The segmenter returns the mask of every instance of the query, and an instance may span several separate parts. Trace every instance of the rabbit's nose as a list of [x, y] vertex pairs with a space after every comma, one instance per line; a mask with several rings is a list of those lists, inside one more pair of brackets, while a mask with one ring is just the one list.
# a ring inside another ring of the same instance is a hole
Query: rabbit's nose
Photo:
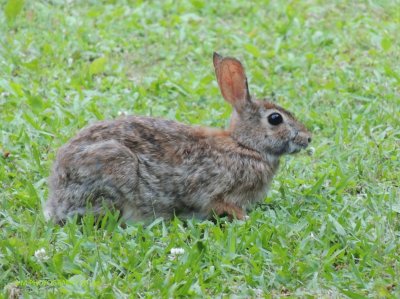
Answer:
[[299, 144], [300, 145], [304, 147], [307, 147], [309, 143], [310, 143], [312, 139], [310, 135], [306, 132], [297, 132], [297, 133], [294, 139], [294, 142]]

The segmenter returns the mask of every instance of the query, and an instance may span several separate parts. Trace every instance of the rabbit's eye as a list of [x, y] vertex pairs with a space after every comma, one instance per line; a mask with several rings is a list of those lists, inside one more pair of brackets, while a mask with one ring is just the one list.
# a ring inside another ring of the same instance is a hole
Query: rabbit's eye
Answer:
[[282, 116], [278, 113], [273, 113], [268, 116], [268, 122], [272, 125], [278, 125], [282, 123], [283, 121], [283, 120]]

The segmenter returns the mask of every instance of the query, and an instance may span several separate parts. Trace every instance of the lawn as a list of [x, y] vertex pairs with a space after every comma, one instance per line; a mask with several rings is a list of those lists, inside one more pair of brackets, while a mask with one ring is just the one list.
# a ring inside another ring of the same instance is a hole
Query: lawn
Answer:
[[[42, 1], [2, 0], [0, 4], [0, 287], [2, 297], [22, 295], [26, 298], [173, 298], [177, 297], [210, 298], [400, 298], [400, 293], [400, 31], [400, 1], [394, 1], [206, 1], [197, 0], [185, 1]], [[240, 58], [245, 65], [253, 95], [260, 97], [268, 96], [295, 114], [313, 133], [313, 155], [300, 154], [284, 157], [279, 171], [264, 202], [253, 210], [248, 221], [239, 221], [157, 220], [150, 225], [132, 224], [123, 229], [111, 214], [96, 226], [92, 216], [85, 217], [82, 223], [71, 221], [62, 227], [45, 221], [41, 209], [48, 195], [47, 178], [57, 150], [82, 127], [97, 120], [116, 118], [121, 113], [158, 116], [189, 124], [222, 127], [227, 126], [231, 108], [223, 100], [217, 87], [212, 64], [213, 51]]]

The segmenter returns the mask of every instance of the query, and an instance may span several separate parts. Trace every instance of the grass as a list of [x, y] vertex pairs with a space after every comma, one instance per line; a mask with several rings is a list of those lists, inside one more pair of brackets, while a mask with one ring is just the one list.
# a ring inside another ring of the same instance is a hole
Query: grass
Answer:
[[[399, 1], [235, 1], [231, 3], [220, 1], [37, 1], [7, 0], [0, 4], [0, 215], [0, 287], [3, 296], [22, 294], [26, 298], [47, 297], [151, 298], [155, 297], [264, 298], [396, 298], [400, 297], [400, 150], [400, 44], [399, 40], [400, 24]], [[188, 123], [219, 127], [226, 125], [231, 110], [220, 95], [214, 77], [211, 58], [213, 50], [241, 59], [245, 64], [250, 82], [250, 90], [257, 96], [274, 96], [281, 105], [294, 112], [313, 132], [314, 156], [299, 155], [283, 158], [281, 168], [264, 203], [251, 212], [249, 221], [228, 223], [221, 219], [218, 224], [193, 220], [184, 223], [178, 219], [168, 222], [157, 220], [149, 226], [134, 224], [122, 229], [112, 214], [96, 227], [89, 215], [81, 224], [71, 221], [62, 227], [45, 222], [40, 210], [48, 192], [46, 180], [57, 149], [81, 128], [97, 120], [117, 117], [119, 110], [134, 114], [160, 116]], [[171, 256], [171, 248], [184, 248], [184, 254]], [[44, 247], [46, 256], [36, 258], [34, 252]]]

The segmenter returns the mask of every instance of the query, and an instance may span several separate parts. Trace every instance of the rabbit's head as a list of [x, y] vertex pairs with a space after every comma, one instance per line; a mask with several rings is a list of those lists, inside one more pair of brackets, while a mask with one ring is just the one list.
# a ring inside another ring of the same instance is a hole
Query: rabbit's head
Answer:
[[243, 66], [237, 59], [228, 57], [223, 57], [215, 52], [213, 59], [216, 75], [221, 92], [225, 100], [231, 104], [234, 109], [231, 120], [230, 128], [232, 137], [243, 146], [257, 151], [261, 154], [265, 156], [269, 155], [278, 156], [285, 154], [297, 153], [302, 149], [306, 148], [311, 141], [311, 135], [302, 123], [298, 122], [290, 112], [275, 104], [267, 101], [258, 101], [251, 98], [248, 88], [247, 80]]

